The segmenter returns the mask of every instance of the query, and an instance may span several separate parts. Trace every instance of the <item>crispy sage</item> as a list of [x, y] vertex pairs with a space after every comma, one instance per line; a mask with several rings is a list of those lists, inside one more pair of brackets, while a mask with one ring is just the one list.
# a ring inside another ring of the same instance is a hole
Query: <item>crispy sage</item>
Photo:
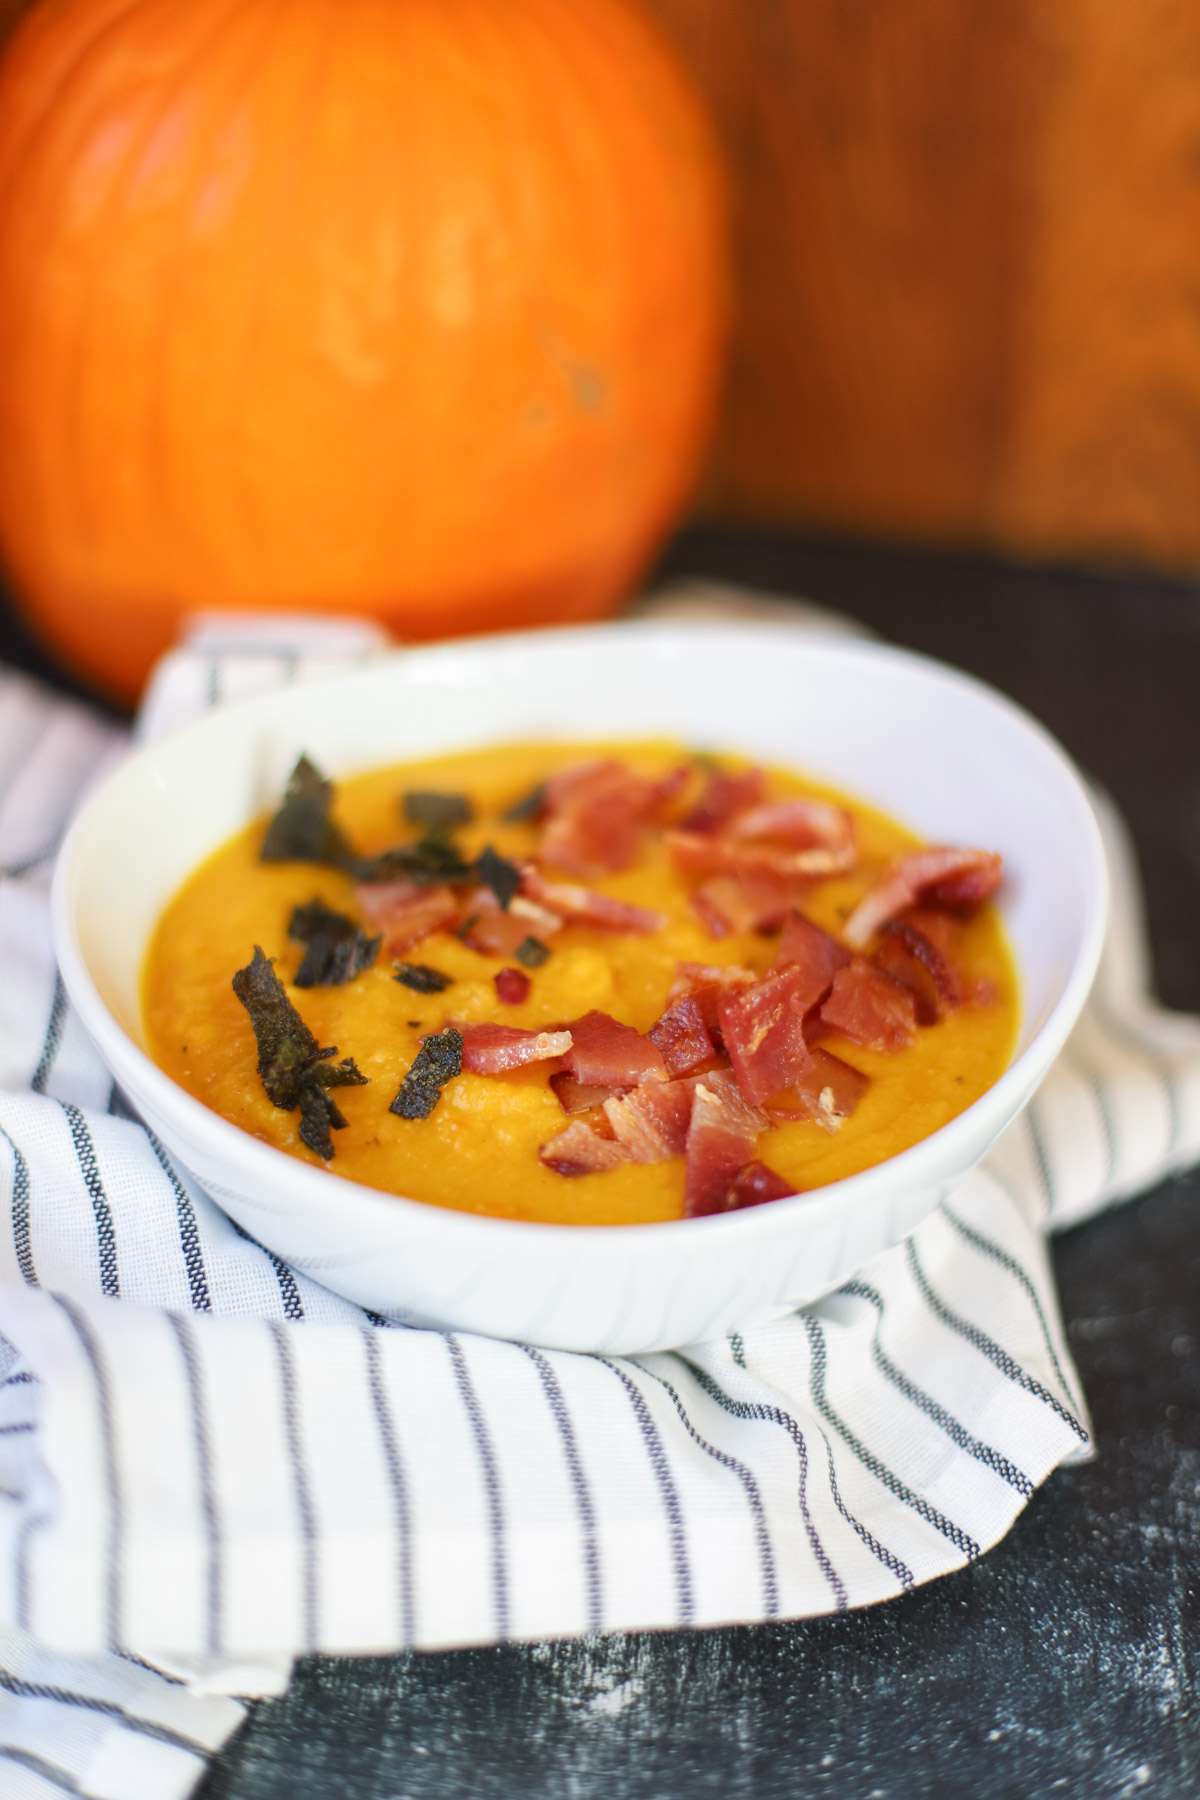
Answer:
[[269, 1099], [280, 1109], [301, 1111], [300, 1140], [326, 1161], [334, 1155], [329, 1129], [341, 1129], [348, 1123], [326, 1090], [335, 1087], [365, 1085], [368, 1080], [349, 1057], [334, 1065], [328, 1060], [337, 1054], [336, 1046], [321, 1048], [289, 998], [269, 959], [257, 945], [251, 963], [233, 974], [233, 991], [250, 1016], [258, 1048], [258, 1071]]

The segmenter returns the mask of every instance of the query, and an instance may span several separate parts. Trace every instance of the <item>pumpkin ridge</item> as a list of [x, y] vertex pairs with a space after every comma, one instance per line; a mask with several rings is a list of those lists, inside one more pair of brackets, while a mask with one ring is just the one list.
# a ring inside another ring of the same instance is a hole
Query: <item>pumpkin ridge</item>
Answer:
[[54, 31], [17, 32], [4, 48], [0, 80], [14, 120], [0, 134], [0, 337], [23, 351], [0, 365], [0, 541], [27, 610], [75, 664], [128, 697], [184, 612], [206, 606], [368, 611], [408, 638], [602, 615], [618, 605], [696, 473], [725, 325], [723, 194], [700, 104], [656, 23], [622, 0], [220, 0], [218, 17], [200, 0], [45, 0]]
[[[58, 456], [62, 466], [64, 511], [70, 514], [80, 543], [95, 538], [79, 452], [87, 434], [85, 430], [87, 377], [91, 361], [88, 349], [102, 286], [98, 277], [103, 265], [107, 232], [98, 228], [92, 234], [87, 270], [64, 359], [68, 372], [64, 385], [66, 399], [59, 425]], [[101, 225], [111, 225], [114, 214], [125, 208], [125, 186], [155, 128], [156, 109], [151, 99], [126, 143], [103, 196], [98, 216]], [[153, 10], [155, 0], [137, 0], [90, 43], [93, 60], [101, 55], [106, 37], [125, 32], [135, 15]], [[102, 88], [99, 94], [93, 93], [89, 121], [111, 104], [111, 95]]]
[[[174, 459], [164, 418], [168, 394], [166, 374], [167, 346], [173, 309], [170, 303], [182, 277], [178, 266], [188, 241], [194, 237], [195, 213], [191, 206], [181, 207], [169, 251], [164, 260], [171, 273], [166, 277], [164, 302], [159, 306], [159, 329], [155, 339], [159, 378], [154, 384], [148, 434], [150, 439], [152, 477], [158, 489], [164, 518], [175, 527], [174, 533], [181, 551], [211, 565], [213, 556], [207, 546], [197, 545], [194, 524], [187, 512], [179, 513], [171, 496], [175, 483], [167, 480]], [[196, 151], [201, 163], [204, 153], [236, 117], [239, 99], [245, 94], [260, 60], [267, 53], [277, 28], [287, 17], [288, 0], [277, 0], [273, 7], [262, 0], [235, 0], [223, 22], [226, 26], [241, 12], [258, 14], [258, 32], [248, 31], [249, 52], [241, 60], [233, 79], [211, 104], [208, 128]], [[211, 467], [214, 449], [210, 436], [205, 460]], [[212, 478], [210, 473], [203, 485], [211, 492]]]
[[[247, 373], [253, 362], [253, 345], [261, 326], [274, 263], [277, 239], [295, 213], [294, 199], [300, 191], [301, 168], [311, 153], [312, 129], [302, 135], [303, 150], [300, 156], [281, 157], [265, 228], [259, 235], [261, 254], [240, 350], [235, 359], [240, 375], [230, 386], [231, 407], [226, 422], [228, 489], [232, 512], [237, 516], [243, 547], [249, 549], [251, 561], [263, 572], [265, 534], [248, 469], [245, 441], [246, 414], [236, 417], [237, 400], [247, 391]], [[324, 21], [314, 32], [307, 74], [293, 97], [291, 142], [295, 142], [297, 121], [311, 124], [317, 114], [316, 102], [323, 84], [330, 80], [332, 58], [320, 54], [335, 41], [341, 20], [342, 0], [326, 0]], [[291, 0], [282, 0], [280, 15], [287, 15]]]
[[[23, 134], [16, 139], [5, 177], [0, 183], [0, 215], [2, 215], [21, 164], [46, 128], [56, 123], [64, 102], [64, 86], [81, 79], [95, 53], [102, 50], [109, 36], [133, 15], [152, 4], [154, 0], [130, 0], [113, 17], [105, 19], [96, 33], [73, 51], [58, 81], [44, 83], [48, 96], [44, 105], [27, 122]], [[8, 41], [10, 45], [39, 30], [53, 31], [53, 22], [47, 23], [39, 10], [25, 14]], [[0, 82], [0, 97], [6, 84]]]

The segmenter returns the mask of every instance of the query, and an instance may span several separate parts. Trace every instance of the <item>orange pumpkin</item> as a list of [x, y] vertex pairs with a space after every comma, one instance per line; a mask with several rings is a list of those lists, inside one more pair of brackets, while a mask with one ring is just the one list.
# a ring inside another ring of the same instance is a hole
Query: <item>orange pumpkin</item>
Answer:
[[130, 697], [189, 610], [264, 607], [368, 612], [408, 637], [598, 616], [618, 605], [686, 498], [713, 415], [726, 316], [723, 183], [706, 116], [671, 51], [627, 0], [42, 0], [15, 30], [0, 67], [0, 544], [30, 618], [69, 662], [108, 689]]

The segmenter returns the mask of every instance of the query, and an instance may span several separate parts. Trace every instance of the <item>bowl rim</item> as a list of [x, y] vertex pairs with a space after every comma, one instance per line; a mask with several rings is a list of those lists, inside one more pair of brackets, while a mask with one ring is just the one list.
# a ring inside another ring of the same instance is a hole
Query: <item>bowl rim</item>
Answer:
[[[319, 1204], [330, 1176], [361, 1205], [393, 1218], [411, 1214], [425, 1231], [450, 1239], [491, 1235], [497, 1248], [534, 1241], [621, 1253], [638, 1243], [645, 1254], [681, 1242], [679, 1232], [752, 1236], [772, 1220], [780, 1222], [810, 1210], [815, 1199], [850, 1206], [894, 1170], [904, 1191], [921, 1185], [923, 1164], [956, 1163], [952, 1147], [971, 1140], [982, 1112], [991, 1110], [1015, 1120], [1062, 1048], [1088, 997], [1100, 959], [1107, 925], [1109, 882], [1102, 837], [1084, 778], [1055, 737], [1020, 704], [972, 674], [908, 648], [815, 627], [772, 620], [691, 621], [638, 619], [450, 639], [431, 644], [400, 645], [371, 661], [312, 681], [225, 703], [150, 743], [140, 744], [91, 791], [70, 825], [56, 859], [50, 896], [54, 945], [64, 984], [108, 1068], [120, 1078], [116, 1063], [132, 1062], [143, 1090], [167, 1119], [178, 1115], [190, 1142], [210, 1140], [210, 1158], [268, 1185], [297, 1183], [305, 1205]], [[291, 697], [370, 680], [403, 665], [443, 665], [465, 657], [569, 646], [585, 652], [588, 641], [626, 637], [671, 644], [753, 637], [779, 640], [856, 664], [865, 660], [930, 676], [964, 690], [1032, 737], [1075, 803], [1089, 859], [1083, 922], [1075, 957], [1060, 994], [1036, 1031], [995, 1082], [957, 1115], [912, 1145], [854, 1174], [761, 1206], [706, 1216], [614, 1225], [575, 1224], [497, 1217], [421, 1200], [354, 1180], [330, 1165], [315, 1166], [255, 1137], [191, 1095], [162, 1070], [116, 1019], [93, 978], [75, 928], [70, 890], [80, 844], [95, 808], [136, 763], [149, 762], [160, 745], [217, 731], [229, 720], [268, 714]], [[957, 1162], [957, 1179], [978, 1159], [973, 1153]], [[107, 1048], [115, 1033], [116, 1056]], [[945, 1174], [929, 1178], [944, 1186]]]

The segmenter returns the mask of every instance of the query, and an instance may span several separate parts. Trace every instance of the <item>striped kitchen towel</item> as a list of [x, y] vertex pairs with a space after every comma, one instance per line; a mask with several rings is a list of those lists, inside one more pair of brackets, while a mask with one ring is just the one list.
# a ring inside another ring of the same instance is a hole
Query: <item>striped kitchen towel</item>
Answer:
[[[279, 1691], [297, 1652], [372, 1652], [606, 1631], [805, 1616], [885, 1600], [958, 1567], [996, 1542], [1058, 1462], [1088, 1453], [1088, 1416], [1059, 1322], [1042, 1233], [1146, 1187], [1200, 1155], [1200, 1022], [1164, 1013], [1149, 999], [1136, 885], [1118, 822], [1102, 807], [1115, 889], [1110, 940], [1089, 1010], [1032, 1106], [936, 1214], [828, 1299], [779, 1324], [677, 1353], [625, 1359], [557, 1353], [452, 1333], [389, 1327], [318, 1286], [245, 1237], [129, 1111], [78, 1024], [54, 971], [47, 912], [49, 856], [71, 806], [122, 737], [82, 709], [13, 674], [0, 677], [0, 1764], [0, 1793], [167, 1800], [187, 1794], [245, 1710], [237, 1695]], [[151, 692], [150, 729], [221, 697], [235, 668], [242, 690], [318, 671], [331, 656], [374, 653], [370, 636], [311, 654], [271, 632], [247, 639], [212, 634], [174, 656]]]

